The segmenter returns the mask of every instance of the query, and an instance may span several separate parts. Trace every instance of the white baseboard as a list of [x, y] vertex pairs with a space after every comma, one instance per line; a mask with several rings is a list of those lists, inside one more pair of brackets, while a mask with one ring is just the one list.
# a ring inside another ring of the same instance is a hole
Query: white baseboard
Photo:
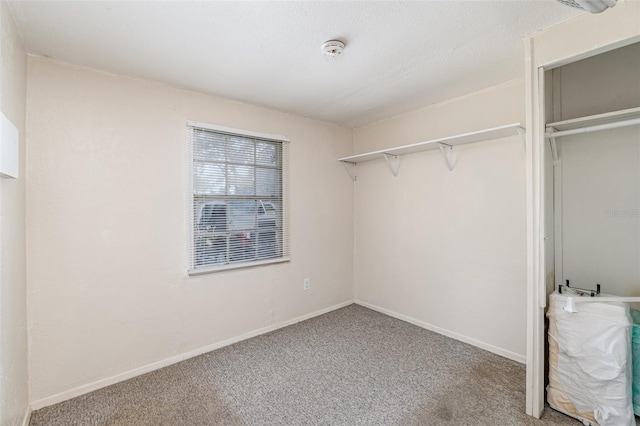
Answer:
[[354, 303], [398, 319], [475, 346], [504, 357], [524, 364], [526, 360], [525, 356], [495, 346], [442, 328], [384, 308], [357, 299], [351, 300], [279, 323], [265, 327], [209, 345], [202, 347], [122, 373], [52, 395], [33, 402], [25, 414], [22, 426], [28, 426], [32, 409], [35, 410], [74, 398], [105, 387], [182, 361], [247, 339], [271, 332], [284, 327], [342, 308]]
[[475, 346], [488, 351], [523, 364], [526, 364], [526, 357], [522, 355], [475, 339], [425, 322], [366, 302], [356, 299], [355, 298], [354, 303], [403, 321], [416, 325], [420, 327]]
[[29, 407], [27, 407], [23, 419], [21, 426], [29, 426], [32, 409]]
[[182, 361], [247, 339], [271, 332], [276, 330], [353, 304], [353, 299], [345, 302], [282, 322], [265, 327], [237, 336], [180, 354], [176, 356], [159, 361], [122, 373], [71, 389], [40, 399], [31, 403], [31, 409], [35, 410], [71, 399], [105, 387]]

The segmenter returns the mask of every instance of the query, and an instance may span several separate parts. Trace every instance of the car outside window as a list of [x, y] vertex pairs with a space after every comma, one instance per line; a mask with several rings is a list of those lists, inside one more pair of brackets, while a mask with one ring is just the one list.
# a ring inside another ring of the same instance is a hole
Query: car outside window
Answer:
[[286, 174], [286, 142], [235, 133], [223, 132], [196, 126], [190, 126], [191, 179], [190, 216], [191, 223], [190, 274], [287, 260], [288, 252], [285, 206]]

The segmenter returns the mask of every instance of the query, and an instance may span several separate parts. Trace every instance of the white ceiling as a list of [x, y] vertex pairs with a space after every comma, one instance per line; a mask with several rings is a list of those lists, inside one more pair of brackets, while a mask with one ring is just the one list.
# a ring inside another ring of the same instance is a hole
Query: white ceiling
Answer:
[[[153, 80], [351, 127], [355, 127], [474, 91], [521, 76], [524, 71], [524, 36], [574, 16], [581, 12], [551, 0], [541, 1], [505, 1], [333, 2], [318, 1], [258, 2], [186, 1], [155, 2], [95, 1], [11, 1], [10, 5], [29, 52], [83, 66], [129, 76]], [[324, 58], [320, 51], [321, 43], [331, 39], [340, 39], [346, 43], [344, 54], [338, 59]]]

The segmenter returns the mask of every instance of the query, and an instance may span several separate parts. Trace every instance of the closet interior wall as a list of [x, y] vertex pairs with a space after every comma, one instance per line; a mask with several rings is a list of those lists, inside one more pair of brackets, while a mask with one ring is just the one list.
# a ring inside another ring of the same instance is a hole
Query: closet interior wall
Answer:
[[[604, 292], [622, 296], [640, 296], [640, 166], [640, 125], [557, 138], [560, 162], [555, 166], [547, 164], [546, 173], [547, 204], [554, 198], [553, 218], [548, 207], [545, 213], [547, 220], [547, 277], [555, 275], [555, 287], [569, 279], [573, 286], [594, 289], [597, 283], [602, 284]], [[546, 73], [547, 123], [560, 121], [640, 107], [640, 43], [636, 43], [554, 69]], [[546, 145], [547, 163], [551, 163], [549, 141]], [[547, 278], [547, 292], [553, 291], [554, 285]], [[556, 258], [551, 264], [550, 255]]]

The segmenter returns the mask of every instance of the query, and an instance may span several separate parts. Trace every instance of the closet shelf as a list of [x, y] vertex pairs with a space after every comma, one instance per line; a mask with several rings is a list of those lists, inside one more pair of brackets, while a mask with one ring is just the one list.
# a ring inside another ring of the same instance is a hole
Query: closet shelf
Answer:
[[341, 158], [337, 159], [345, 165], [350, 164], [354, 167], [353, 172], [347, 168], [353, 180], [356, 180], [355, 167], [357, 163], [380, 159], [385, 159], [394, 176], [397, 175], [399, 164], [399, 156], [419, 152], [439, 149], [443, 155], [450, 171], [453, 170], [453, 147], [456, 146], [511, 136], [520, 135], [524, 144], [524, 128], [519, 122], [506, 125], [482, 130], [448, 137], [431, 140], [403, 146], [389, 148]]
[[575, 134], [586, 133], [614, 128], [640, 124], [640, 107], [583, 117], [550, 123], [546, 125], [547, 131], [544, 136], [547, 138], [553, 138]]

